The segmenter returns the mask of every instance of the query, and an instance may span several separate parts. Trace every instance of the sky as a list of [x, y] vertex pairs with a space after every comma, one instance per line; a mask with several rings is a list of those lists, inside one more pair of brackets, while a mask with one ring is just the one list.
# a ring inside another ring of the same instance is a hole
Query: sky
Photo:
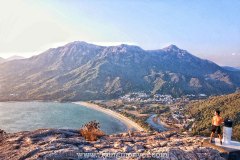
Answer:
[[145, 49], [159, 49], [174, 44], [183, 49], [187, 50], [191, 53], [201, 58], [208, 59], [220, 65], [236, 66], [240, 66], [240, 0], [196, 0], [192, 1], [186, 0], [92, 0], [0, 0], [0, 57], [6, 58], [15, 55], [27, 57], [38, 54], [50, 48], [60, 46], [73, 41], [85, 41], [91, 43], [102, 45], [117, 45], [123, 43], [137, 45]]

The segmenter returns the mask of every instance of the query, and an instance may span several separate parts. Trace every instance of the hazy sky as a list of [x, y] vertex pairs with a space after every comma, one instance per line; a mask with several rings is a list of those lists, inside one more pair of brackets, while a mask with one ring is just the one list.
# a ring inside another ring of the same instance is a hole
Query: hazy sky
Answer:
[[114, 44], [125, 43], [138, 45], [145, 49], [158, 49], [166, 46], [170, 44], [174, 44], [200, 57], [209, 59], [221, 65], [240, 66], [240, 0], [196, 0], [192, 1], [188, 0], [110, 0], [16, 0], [0, 0], [0, 56], [5, 58], [14, 55], [20, 55], [26, 57], [39, 53], [51, 47], [55, 47], [69, 42], [78, 40], [109, 45]]

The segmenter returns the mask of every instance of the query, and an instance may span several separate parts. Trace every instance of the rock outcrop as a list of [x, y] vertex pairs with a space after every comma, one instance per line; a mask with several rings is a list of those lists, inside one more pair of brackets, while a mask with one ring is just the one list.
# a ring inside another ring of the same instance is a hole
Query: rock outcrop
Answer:
[[[210, 148], [201, 147], [201, 137], [193, 137], [171, 131], [161, 132], [162, 133], [154, 132], [133, 132], [109, 135], [104, 136], [96, 141], [87, 141], [83, 138], [78, 130], [64, 129], [41, 129], [34, 131], [27, 131], [14, 133], [0, 134], [0, 160], [22, 160], [26, 159], [31, 160], [35, 159], [42, 160], [61, 160], [72, 159], [70, 160], [79, 159], [103, 159], [104, 156], [107, 159], [116, 159], [120, 158], [125, 159], [136, 159], [147, 158], [152, 159], [161, 157], [166, 160], [170, 159], [173, 160], [197, 160], [201, 159], [218, 160], [224, 159], [220, 155], [218, 151]], [[127, 158], [124, 154], [119, 153], [129, 153]]]

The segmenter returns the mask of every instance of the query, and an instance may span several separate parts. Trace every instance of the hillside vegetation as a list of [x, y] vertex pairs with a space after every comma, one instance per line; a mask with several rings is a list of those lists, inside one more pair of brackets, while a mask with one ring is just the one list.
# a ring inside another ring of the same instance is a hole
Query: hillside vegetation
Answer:
[[188, 107], [188, 110], [191, 116], [195, 118], [194, 126], [193, 129], [193, 133], [196, 134], [208, 135], [210, 132], [211, 120], [214, 113], [215, 109], [219, 109], [221, 111], [221, 115], [224, 119], [228, 117], [234, 121], [233, 132], [233, 138], [237, 140], [240, 140], [240, 93], [234, 93], [236, 94], [231, 94], [222, 96], [210, 97], [209, 99], [196, 102], [190, 103]]
[[0, 64], [0, 101], [49, 100], [73, 101], [84, 100], [113, 99], [128, 93], [141, 91], [153, 94], [170, 94], [176, 97], [187, 94], [196, 94], [203, 93], [207, 95], [214, 95], [229, 94], [235, 92], [240, 86], [240, 72], [229, 71], [210, 61], [199, 58], [184, 50], [172, 45], [162, 49], [156, 50], [145, 50], [137, 46], [123, 45], [107, 47], [76, 41], [57, 48], [53, 48], [46, 51], [39, 55], [30, 58], [5, 62]]

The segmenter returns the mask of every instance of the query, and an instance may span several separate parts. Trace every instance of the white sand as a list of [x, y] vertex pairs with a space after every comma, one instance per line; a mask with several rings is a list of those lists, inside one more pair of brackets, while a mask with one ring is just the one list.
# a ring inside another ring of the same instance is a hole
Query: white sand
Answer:
[[81, 105], [98, 111], [102, 112], [111, 116], [119, 120], [125, 124], [128, 128], [128, 129], [132, 130], [142, 131], [146, 130], [144, 129], [139, 125], [128, 118], [120, 114], [109, 109], [108, 109], [101, 107], [98, 105], [92, 103], [80, 101], [78, 102], [73, 102], [73, 103]]

